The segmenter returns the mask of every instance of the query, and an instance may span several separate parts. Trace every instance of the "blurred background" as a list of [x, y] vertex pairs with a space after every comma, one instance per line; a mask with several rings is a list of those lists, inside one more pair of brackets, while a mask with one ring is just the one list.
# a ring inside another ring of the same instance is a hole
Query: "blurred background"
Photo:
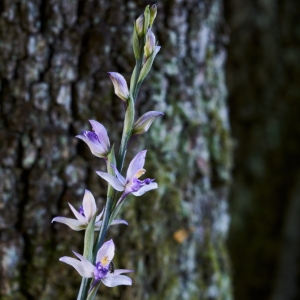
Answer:
[[[140, 92], [136, 113], [138, 117], [149, 110], [163, 111], [165, 116], [154, 123], [146, 137], [142, 137], [131, 146], [125, 166], [137, 151], [148, 148], [146, 164], [147, 176], [156, 178], [160, 188], [141, 197], [128, 199], [121, 214], [131, 226], [117, 226], [110, 229], [108, 237], [114, 239], [117, 247], [116, 268], [134, 268], [133, 287], [100, 288], [99, 299], [149, 300], [248, 299], [292, 300], [300, 299], [300, 161], [299, 156], [300, 144], [300, 42], [299, 1], [219, 0], [157, 0], [158, 13], [153, 30], [162, 48]], [[95, 195], [99, 209], [105, 204], [106, 184], [95, 175], [95, 170], [104, 170], [104, 164], [91, 154], [86, 146], [73, 137], [81, 131], [90, 129], [87, 120], [95, 119], [103, 123], [108, 130], [111, 141], [117, 143], [121, 132], [124, 113], [120, 100], [114, 95], [112, 85], [106, 73], [110, 71], [120, 72], [129, 82], [134, 62], [131, 44], [132, 23], [152, 1], [44, 0], [2, 0], [0, 6], [0, 298], [5, 300], [54, 299], [75, 299], [80, 281], [75, 270], [58, 262], [59, 257], [71, 254], [71, 249], [81, 253], [83, 234], [73, 232], [63, 224], [50, 224], [54, 216], [71, 216], [67, 203], [80, 207], [85, 187]]]
[[300, 299], [300, 217], [300, 188], [299, 175], [300, 159], [300, 124], [299, 120], [300, 112], [300, 44], [299, 1], [225, 1], [225, 18], [229, 27], [230, 42], [228, 46], [228, 59], [226, 65], [226, 71], [231, 128], [235, 145], [234, 156], [233, 183], [231, 187], [230, 202], [231, 224], [228, 244], [232, 263], [235, 295], [237, 299]]

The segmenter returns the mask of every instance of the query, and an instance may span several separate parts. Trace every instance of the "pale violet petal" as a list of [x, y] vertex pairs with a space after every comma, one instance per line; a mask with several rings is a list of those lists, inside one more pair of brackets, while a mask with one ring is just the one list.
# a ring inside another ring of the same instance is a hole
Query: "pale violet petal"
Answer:
[[64, 217], [56, 217], [51, 221], [53, 222], [57, 222], [65, 224], [71, 228], [72, 229], [76, 231], [80, 231], [85, 229], [87, 227], [84, 225], [79, 221], [78, 220]]
[[89, 272], [93, 273], [94, 271], [94, 265], [84, 257], [76, 252], [74, 251], [72, 251], [81, 261], [84, 265], [86, 270]]
[[86, 221], [90, 221], [92, 217], [93, 217], [97, 210], [95, 199], [91, 192], [90, 191], [86, 189], [85, 192], [83, 200], [83, 207], [85, 218], [88, 220]]
[[115, 246], [113, 241], [112, 239], [104, 243], [98, 251], [97, 253], [96, 262], [100, 262], [103, 257], [107, 256], [109, 261], [111, 261], [113, 259], [115, 250]]
[[132, 194], [136, 196], [140, 196], [147, 192], [148, 191], [152, 190], [157, 188], [158, 186], [156, 182], [153, 182], [147, 185], [142, 186], [137, 192], [133, 192]]
[[104, 126], [100, 123], [94, 120], [89, 120], [90, 123], [93, 129], [97, 135], [101, 144], [105, 148], [106, 152], [108, 152], [110, 144], [110, 142], [108, 136], [107, 131]]
[[115, 177], [107, 173], [99, 171], [96, 172], [96, 173], [105, 180], [111, 185], [112, 185], [115, 190], [119, 191], [123, 191], [125, 189], [124, 187], [119, 180]]
[[87, 225], [88, 223], [85, 217], [78, 212], [70, 203], [68, 203], [70, 207], [70, 208], [75, 216], [83, 225]]
[[145, 163], [145, 161], [147, 150], [142, 150], [144, 151], [139, 152], [132, 160], [129, 165], [127, 172], [126, 181], [129, 182], [140, 169], [142, 169]]
[[106, 157], [106, 154], [107, 152], [103, 146], [98, 142], [93, 142], [88, 138], [85, 136], [81, 134], [79, 135], [76, 136], [76, 137], [84, 141], [89, 147], [93, 155], [100, 157]]
[[118, 219], [114, 219], [116, 220], [112, 221], [111, 225], [115, 225], [122, 224], [128, 225], [128, 222], [124, 220]]
[[132, 285], [132, 280], [128, 276], [122, 275], [117, 275], [113, 276], [106, 276], [101, 280], [103, 284], [107, 286], [108, 287], [114, 287], [120, 285]]
[[87, 268], [87, 267], [83, 262], [73, 258], [65, 256], [66, 257], [61, 257], [59, 260], [65, 263], [70, 265], [76, 269], [77, 271], [82, 277], [89, 278], [93, 277], [93, 271], [91, 272], [90, 268]]
[[114, 170], [117, 177], [121, 183], [122, 184], [125, 186], [126, 182], [125, 178], [120, 174], [115, 165], [111, 164], [111, 165]]

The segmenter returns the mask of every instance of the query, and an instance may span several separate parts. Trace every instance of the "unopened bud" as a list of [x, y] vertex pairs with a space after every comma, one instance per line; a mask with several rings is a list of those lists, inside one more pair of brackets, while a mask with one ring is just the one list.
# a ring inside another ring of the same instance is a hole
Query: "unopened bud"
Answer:
[[148, 131], [149, 128], [156, 118], [163, 115], [163, 113], [156, 111], [149, 111], [139, 118], [137, 122], [134, 124], [133, 128], [132, 135], [139, 135], [144, 133]]
[[156, 17], [157, 13], [157, 6], [158, 5], [154, 4], [150, 7], [150, 27], [151, 27]]
[[156, 39], [155, 36], [151, 30], [149, 29], [146, 36], [146, 42], [144, 48], [144, 53], [146, 58], [150, 57], [153, 52], [155, 48]]
[[136, 21], [135, 26], [136, 24], [136, 31], [139, 38], [142, 37], [144, 32], [143, 33], [144, 21], [144, 14], [140, 15]]
[[116, 72], [108, 72], [110, 79], [111, 79], [114, 86], [114, 90], [116, 95], [120, 98], [125, 101], [128, 99], [130, 94], [129, 93], [128, 87], [125, 79], [122, 75]]

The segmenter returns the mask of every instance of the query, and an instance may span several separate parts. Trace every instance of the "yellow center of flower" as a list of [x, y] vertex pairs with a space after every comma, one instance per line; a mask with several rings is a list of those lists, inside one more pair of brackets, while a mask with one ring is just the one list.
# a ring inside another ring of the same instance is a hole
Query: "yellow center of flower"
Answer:
[[141, 170], [140, 168], [134, 176], [135, 178], [139, 178], [140, 177], [144, 174], [145, 174], [146, 170], [142, 168]]
[[106, 266], [109, 262], [109, 260], [108, 256], [103, 256], [105, 257], [102, 257], [100, 261], [102, 266]]

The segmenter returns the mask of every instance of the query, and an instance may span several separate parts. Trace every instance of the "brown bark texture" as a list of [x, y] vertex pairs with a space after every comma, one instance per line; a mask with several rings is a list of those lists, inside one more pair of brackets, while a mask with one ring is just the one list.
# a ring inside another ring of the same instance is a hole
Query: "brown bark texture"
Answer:
[[[104, 162], [92, 155], [86, 145], [74, 137], [83, 130], [90, 130], [88, 119], [98, 120], [107, 128], [111, 142], [118, 146], [122, 129], [124, 110], [120, 99], [115, 96], [107, 71], [115, 71], [123, 74], [128, 81], [135, 63], [131, 43], [133, 21], [141, 14], [148, 3], [144, 1], [58, 0], [5, 0], [0, 3], [0, 175], [0, 219], [1, 299], [75, 299], [81, 279], [75, 269], [58, 261], [61, 256], [72, 256], [72, 250], [82, 253], [83, 232], [75, 232], [62, 224], [50, 224], [54, 216], [72, 216], [67, 203], [80, 207], [85, 187], [94, 194], [99, 209], [105, 204], [107, 184], [94, 171], [99, 170], [106, 171]], [[106, 239], [114, 238], [116, 246], [115, 267], [133, 269], [133, 287], [99, 288], [98, 299], [231, 299], [230, 273], [225, 242], [228, 224], [227, 203], [228, 185], [230, 181], [231, 150], [224, 78], [224, 65], [225, 57], [222, 8], [219, 0], [204, 0], [176, 1], [158, 1], [158, 13], [153, 30], [162, 48], [139, 94], [136, 111], [137, 117], [150, 110], [162, 111], [166, 115], [155, 122], [147, 134], [130, 145], [127, 158], [132, 158], [139, 150], [148, 149], [146, 164], [147, 175], [158, 182], [159, 188], [140, 197], [130, 197], [123, 206], [120, 216], [129, 222], [129, 227], [121, 225], [110, 228]]]

